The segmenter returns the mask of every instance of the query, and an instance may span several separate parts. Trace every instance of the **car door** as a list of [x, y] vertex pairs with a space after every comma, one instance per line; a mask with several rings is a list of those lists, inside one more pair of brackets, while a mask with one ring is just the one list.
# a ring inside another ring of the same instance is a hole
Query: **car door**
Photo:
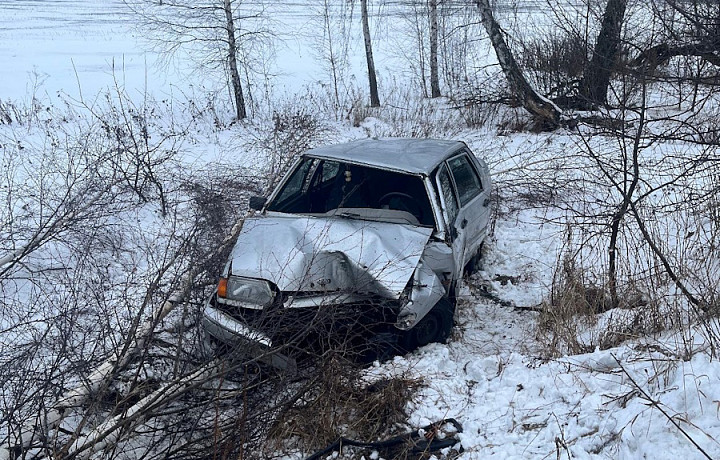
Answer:
[[458, 214], [457, 228], [464, 232], [463, 265], [469, 261], [479, 249], [486, 236], [490, 216], [489, 203], [489, 187], [485, 188], [480, 175], [470, 157], [468, 151], [464, 151], [446, 161], [455, 186], [460, 208]]
[[454, 183], [449, 169], [447, 165], [443, 163], [439, 168], [435, 176], [436, 185], [442, 209], [443, 218], [447, 225], [446, 231], [448, 235], [448, 239], [452, 248], [453, 260], [455, 269], [453, 275], [455, 279], [460, 278], [465, 262], [464, 258], [466, 233], [465, 229], [461, 227], [460, 223], [464, 218], [460, 212], [460, 207]]

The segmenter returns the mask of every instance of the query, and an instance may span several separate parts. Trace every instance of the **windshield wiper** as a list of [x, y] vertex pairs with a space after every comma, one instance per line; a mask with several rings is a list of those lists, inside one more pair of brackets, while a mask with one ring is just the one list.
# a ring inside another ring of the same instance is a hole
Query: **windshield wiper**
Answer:
[[332, 215], [339, 217], [358, 219], [362, 219], [367, 220], [369, 216], [365, 216], [361, 214], [347, 211], [342, 211], [344, 212], [335, 213]]

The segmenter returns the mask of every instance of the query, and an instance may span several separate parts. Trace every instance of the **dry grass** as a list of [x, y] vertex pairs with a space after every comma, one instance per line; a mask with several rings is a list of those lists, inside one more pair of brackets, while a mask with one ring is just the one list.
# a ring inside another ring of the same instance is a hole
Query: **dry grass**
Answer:
[[659, 304], [630, 284], [622, 286], [619, 305], [614, 309], [609, 290], [606, 286], [594, 284], [584, 276], [584, 272], [571, 261], [566, 259], [562, 263], [557, 272], [550, 299], [543, 304], [538, 323], [538, 335], [540, 340], [547, 345], [548, 357], [593, 352], [596, 348], [605, 349], [614, 347], [629, 339], [646, 336], [663, 330], [668, 326], [667, 321], [660, 311]]

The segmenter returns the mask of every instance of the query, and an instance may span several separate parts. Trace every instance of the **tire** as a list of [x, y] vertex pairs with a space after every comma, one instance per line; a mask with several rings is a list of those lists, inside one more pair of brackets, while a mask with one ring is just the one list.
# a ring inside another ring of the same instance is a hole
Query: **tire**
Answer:
[[469, 277], [481, 269], [482, 261], [482, 253], [484, 246], [484, 241], [473, 256], [468, 262], [465, 267], [464, 274], [465, 277]]
[[413, 328], [403, 332], [400, 338], [400, 345], [405, 352], [409, 352], [426, 345], [430, 343], [445, 343], [451, 332], [454, 322], [454, 307], [452, 302], [447, 298], [443, 296], [436, 304]]

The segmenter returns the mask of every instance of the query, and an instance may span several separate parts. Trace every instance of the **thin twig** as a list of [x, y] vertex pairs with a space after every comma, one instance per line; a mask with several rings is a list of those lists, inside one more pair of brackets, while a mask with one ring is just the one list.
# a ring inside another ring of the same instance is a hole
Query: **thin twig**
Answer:
[[643, 397], [655, 407], [679, 430], [708, 460], [712, 460], [712, 458], [679, 424], [661, 407], [660, 403], [656, 401], [641, 387], [624, 367], [615, 355], [611, 353], [611, 355], [622, 371], [628, 378], [637, 390], [641, 393]]

